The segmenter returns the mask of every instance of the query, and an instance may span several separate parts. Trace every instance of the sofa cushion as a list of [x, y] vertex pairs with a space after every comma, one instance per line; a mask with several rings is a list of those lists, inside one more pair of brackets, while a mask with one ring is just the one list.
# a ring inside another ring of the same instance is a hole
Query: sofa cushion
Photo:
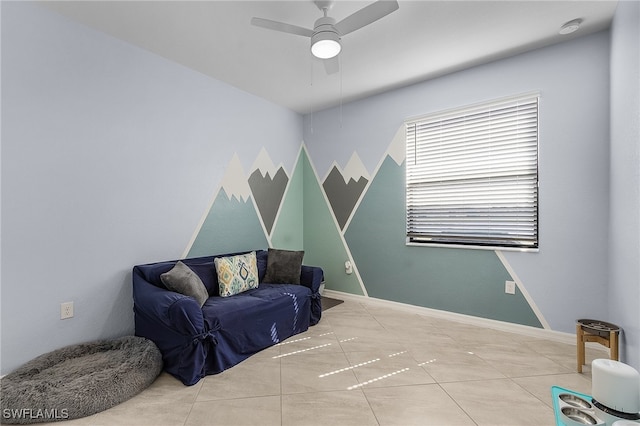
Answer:
[[271, 283], [276, 284], [280, 283], [285, 284], [300, 284], [300, 276], [304, 251], [295, 251], [269, 248], [268, 251], [266, 274], [263, 281], [266, 283]]
[[209, 296], [219, 296], [219, 289], [216, 269], [214, 263], [213, 259], [208, 260], [210, 261], [204, 262], [193, 263], [188, 260], [185, 260], [185, 264], [196, 273], [196, 274], [202, 281], [204, 285], [208, 292]]
[[165, 273], [161, 274], [160, 278], [162, 282], [169, 290], [195, 298], [199, 305], [201, 307], [209, 297], [207, 290], [202, 281], [195, 272], [182, 262], [178, 261], [172, 269]]
[[[225, 354], [219, 358], [230, 359], [236, 354], [252, 354], [259, 350], [280, 342], [293, 335], [309, 328], [311, 295], [310, 289], [301, 285], [271, 284], [261, 283], [258, 288], [252, 289], [232, 297], [213, 297], [207, 300], [202, 309], [203, 317], [209, 329], [217, 329], [219, 333], [216, 350], [220, 354]], [[224, 353], [228, 344], [233, 349], [230, 353]]]
[[256, 256], [256, 252], [251, 252], [246, 254], [215, 258], [214, 262], [218, 277], [219, 289], [219, 296], [226, 297], [241, 293], [250, 289], [257, 288], [259, 283]]
[[257, 264], [258, 268], [258, 272], [259, 282], [263, 282], [266, 273], [267, 263], [267, 259], [268, 251], [266, 250], [257, 250], [256, 253]]

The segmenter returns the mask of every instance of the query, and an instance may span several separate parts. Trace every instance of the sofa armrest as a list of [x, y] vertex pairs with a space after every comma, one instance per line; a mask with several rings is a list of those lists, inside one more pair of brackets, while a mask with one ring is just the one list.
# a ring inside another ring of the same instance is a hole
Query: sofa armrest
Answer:
[[318, 293], [321, 284], [324, 278], [323, 271], [320, 267], [310, 266], [306, 265], [302, 265], [301, 271], [300, 284], [305, 286], [311, 289], [313, 294]]
[[136, 313], [142, 315], [159, 326], [185, 336], [192, 336], [204, 332], [204, 322], [201, 308], [194, 298], [155, 286], [147, 281], [134, 270], [133, 277], [133, 287], [134, 309]]
[[140, 270], [134, 267], [133, 274], [133, 288], [135, 331], [136, 336], [148, 338], [156, 344], [162, 353], [165, 370], [180, 380], [186, 385], [192, 385], [198, 382], [206, 373], [206, 361], [209, 348], [216, 344], [215, 337], [212, 330], [205, 330], [206, 326], [201, 308], [194, 298], [173, 292], [154, 285], [146, 280]]

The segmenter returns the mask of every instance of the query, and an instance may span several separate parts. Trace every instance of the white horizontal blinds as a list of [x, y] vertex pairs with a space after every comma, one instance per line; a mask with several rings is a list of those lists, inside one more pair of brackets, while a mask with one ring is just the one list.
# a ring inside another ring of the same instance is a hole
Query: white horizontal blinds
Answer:
[[468, 109], [430, 116], [406, 123], [407, 156], [406, 169], [407, 236], [409, 241], [422, 242], [534, 248], [538, 246], [538, 180], [537, 176], [538, 140], [538, 96], [491, 103]]

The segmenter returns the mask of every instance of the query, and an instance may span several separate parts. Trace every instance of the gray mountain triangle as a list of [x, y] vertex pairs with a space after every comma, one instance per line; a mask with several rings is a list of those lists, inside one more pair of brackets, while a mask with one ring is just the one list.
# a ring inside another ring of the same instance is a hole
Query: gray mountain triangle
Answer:
[[272, 179], [268, 172], [263, 178], [260, 170], [255, 170], [250, 176], [248, 180], [249, 185], [263, 222], [268, 234], [270, 234], [288, 182], [288, 178], [283, 168], [280, 167]]
[[357, 182], [353, 179], [349, 179], [349, 183], [345, 183], [344, 179], [338, 168], [334, 166], [324, 182], [323, 187], [331, 205], [332, 209], [341, 229], [343, 229], [355, 206], [368, 182], [366, 178], [361, 176]]

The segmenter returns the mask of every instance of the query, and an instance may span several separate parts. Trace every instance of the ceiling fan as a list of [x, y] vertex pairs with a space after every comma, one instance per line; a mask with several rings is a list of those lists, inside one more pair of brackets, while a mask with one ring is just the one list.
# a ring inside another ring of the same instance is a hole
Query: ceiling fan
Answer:
[[323, 12], [324, 16], [316, 20], [312, 30], [294, 25], [261, 18], [253, 17], [251, 21], [252, 25], [296, 35], [311, 37], [311, 51], [314, 56], [323, 60], [327, 73], [331, 74], [339, 71], [339, 64], [337, 57], [341, 50], [341, 37], [346, 35], [372, 23], [382, 18], [398, 9], [397, 0], [379, 0], [359, 10], [337, 23], [335, 19], [327, 15], [333, 4], [333, 0], [324, 1], [320, 0], [314, 0], [315, 5]]

